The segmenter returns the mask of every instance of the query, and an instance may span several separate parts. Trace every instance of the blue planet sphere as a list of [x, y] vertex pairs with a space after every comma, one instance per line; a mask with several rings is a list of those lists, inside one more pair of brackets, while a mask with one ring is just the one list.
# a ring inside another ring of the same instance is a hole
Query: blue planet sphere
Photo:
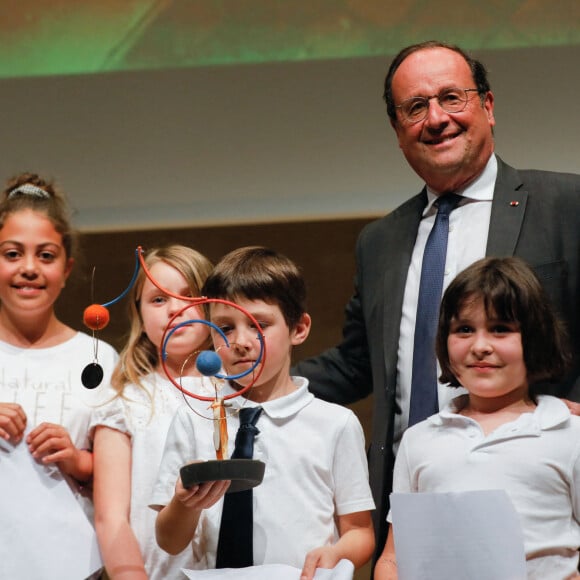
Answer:
[[213, 351], [202, 351], [198, 356], [196, 362], [196, 366], [200, 373], [205, 376], [214, 376], [220, 372], [222, 364], [221, 360], [217, 353]]

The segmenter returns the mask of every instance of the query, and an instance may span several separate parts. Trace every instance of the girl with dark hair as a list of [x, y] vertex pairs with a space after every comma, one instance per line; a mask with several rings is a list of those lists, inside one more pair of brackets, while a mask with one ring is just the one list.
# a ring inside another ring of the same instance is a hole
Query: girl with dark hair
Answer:
[[[446, 290], [441, 306], [437, 340], [437, 352], [442, 371], [441, 380], [468, 391], [455, 399], [437, 414], [405, 431], [396, 459], [393, 490], [397, 492], [454, 492], [505, 489], [521, 520], [529, 579], [554, 580], [577, 578], [580, 539], [580, 417], [573, 416], [564, 402], [552, 396], [534, 396], [531, 390], [538, 383], [562, 380], [570, 360], [565, 331], [534, 272], [519, 258], [486, 258], [476, 262], [459, 274]], [[395, 550], [396, 525], [393, 533], [389, 533], [385, 548], [376, 566], [375, 580], [392, 580], [397, 578]]]

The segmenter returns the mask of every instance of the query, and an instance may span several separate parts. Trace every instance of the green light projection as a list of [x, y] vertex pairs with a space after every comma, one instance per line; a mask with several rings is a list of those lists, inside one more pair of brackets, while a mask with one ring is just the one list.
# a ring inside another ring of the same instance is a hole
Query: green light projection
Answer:
[[433, 38], [454, 42], [471, 50], [539, 46], [571, 45], [580, 43], [580, 0], [506, 0], [502, 2], [409, 0], [84, 0], [4, 0], [0, 7], [0, 77], [71, 74], [232, 64], [391, 55], [407, 44]]

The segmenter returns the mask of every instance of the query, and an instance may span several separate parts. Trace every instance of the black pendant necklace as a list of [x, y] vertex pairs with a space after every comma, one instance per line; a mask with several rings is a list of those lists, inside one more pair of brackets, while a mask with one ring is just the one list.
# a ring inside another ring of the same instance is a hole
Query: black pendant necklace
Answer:
[[101, 384], [104, 375], [103, 368], [96, 361], [87, 365], [84, 369], [81, 375], [81, 381], [84, 387], [88, 389], [93, 389], [97, 387]]

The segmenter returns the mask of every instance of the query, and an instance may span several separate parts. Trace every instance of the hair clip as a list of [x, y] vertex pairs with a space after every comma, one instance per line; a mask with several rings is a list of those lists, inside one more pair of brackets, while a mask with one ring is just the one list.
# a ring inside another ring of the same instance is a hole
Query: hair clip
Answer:
[[25, 183], [11, 190], [6, 199], [10, 199], [19, 195], [28, 195], [39, 198], [46, 199], [50, 198], [50, 194], [43, 189], [35, 185], [29, 183]]

